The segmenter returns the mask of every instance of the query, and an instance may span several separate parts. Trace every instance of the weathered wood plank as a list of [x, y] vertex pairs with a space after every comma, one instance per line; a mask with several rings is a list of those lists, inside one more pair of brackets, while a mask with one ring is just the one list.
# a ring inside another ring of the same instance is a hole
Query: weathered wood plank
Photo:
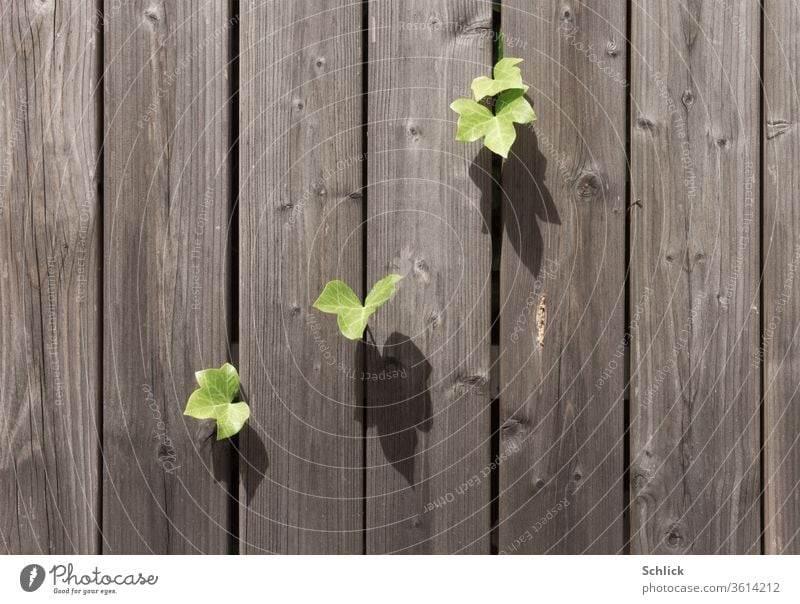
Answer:
[[796, 3], [772, 1], [766, 4], [764, 20], [764, 176], [764, 246], [763, 313], [764, 411], [765, 551], [769, 554], [800, 554], [800, 391], [800, 343], [797, 338], [800, 321], [800, 280], [797, 274], [800, 263], [800, 215], [797, 210], [797, 200], [800, 195], [800, 135], [797, 124], [800, 114], [798, 78], [800, 67], [800, 8]]
[[194, 371], [227, 361], [229, 262], [227, 250], [229, 203], [228, 149], [230, 145], [228, 61], [230, 35], [234, 26], [227, 3], [210, 0], [192, 3], [149, 0], [119, 3], [106, 16], [105, 61], [105, 235], [104, 496], [104, 552], [109, 553], [225, 553], [229, 550], [231, 470], [231, 448], [227, 442], [215, 443], [213, 422], [201, 422], [181, 415], [187, 399], [195, 386]]
[[360, 375], [362, 368], [358, 344], [339, 336], [335, 318], [310, 308], [327, 281], [338, 277], [361, 291], [362, 267], [361, 223], [362, 217], [362, 83], [361, 46], [362, 13], [360, 3], [334, 4], [321, 0], [273, 1], [242, 1], [241, 87], [240, 334], [242, 379], [252, 407], [251, 427], [243, 437], [240, 533], [242, 553], [362, 553], [363, 456]]
[[367, 369], [378, 378], [367, 382], [367, 553], [489, 553], [490, 443], [490, 279], [491, 261], [490, 214], [490, 156], [476, 145], [455, 142], [455, 115], [447, 108], [455, 98], [469, 96], [471, 79], [489, 73], [492, 53], [491, 4], [483, 1], [415, 0], [400, 3], [384, 0], [369, 2], [369, 36], [368, 287], [391, 271], [405, 275], [395, 299], [375, 317], [370, 328], [375, 341], [368, 346]]
[[0, 336], [0, 492], [0, 554], [97, 554], [98, 534], [98, 375], [100, 335], [97, 317], [99, 260], [97, 174], [98, 141], [97, 132], [98, 34], [94, 26], [92, 4], [78, 1], [34, 3], [0, 1], [0, 63], [3, 67], [0, 82], [0, 305], [4, 312]]
[[617, 554], [623, 547], [623, 370], [625, 215], [625, 43], [626, 17], [624, 3], [544, 2], [535, 6], [516, 0], [503, 3], [503, 30], [508, 41], [507, 55], [526, 58], [521, 67], [539, 118], [532, 128], [518, 128], [518, 140], [503, 170], [504, 228], [501, 269], [501, 415], [499, 551], [509, 553]]
[[631, 144], [632, 196], [642, 206], [632, 208], [630, 305], [641, 304], [640, 319], [632, 343], [631, 438], [631, 550], [635, 553], [758, 553], [760, 547], [759, 464], [759, 371], [750, 363], [759, 341], [758, 297], [759, 243], [759, 88], [760, 18], [758, 2], [695, 2], [677, 5], [655, 1], [633, 3]]

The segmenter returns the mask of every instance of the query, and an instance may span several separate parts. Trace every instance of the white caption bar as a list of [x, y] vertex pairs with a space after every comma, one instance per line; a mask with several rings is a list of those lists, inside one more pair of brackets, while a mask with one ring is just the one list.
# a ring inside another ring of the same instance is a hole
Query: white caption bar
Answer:
[[629, 602], [800, 602], [800, 556], [686, 556], [664, 557], [604, 556], [522, 556], [444, 557], [402, 556], [391, 557], [321, 556], [29, 556], [0, 556], [0, 577], [3, 602], [132, 602], [164, 602], [173, 597], [186, 601], [234, 601], [257, 595], [259, 602], [299, 602], [408, 604], [412, 602], [448, 602], [489, 604], [500, 601], [533, 602], [575, 600]]

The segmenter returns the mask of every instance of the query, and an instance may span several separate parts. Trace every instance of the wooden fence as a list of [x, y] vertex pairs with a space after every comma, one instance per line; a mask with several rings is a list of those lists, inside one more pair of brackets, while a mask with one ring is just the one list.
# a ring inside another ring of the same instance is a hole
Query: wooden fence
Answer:
[[[800, 347], [800, 300], [794, 274], [800, 261], [799, 5], [793, 0], [637, 0], [606, 2], [507, 0], [274, 0], [0, 0], [0, 136], [2, 147], [0, 182], [0, 478], [0, 552], [28, 553], [800, 553]], [[506, 56], [518, 56], [539, 120], [519, 132], [511, 157], [502, 164], [477, 144], [456, 143], [451, 100], [468, 95], [472, 77], [491, 74], [498, 31], [504, 32]], [[181, 415], [197, 369], [235, 362], [253, 415], [244, 431], [230, 441], [215, 443], [212, 424]], [[343, 339], [332, 318], [310, 308], [326, 281], [341, 278], [361, 293], [390, 270], [406, 275], [395, 298], [375, 315], [363, 343]]]

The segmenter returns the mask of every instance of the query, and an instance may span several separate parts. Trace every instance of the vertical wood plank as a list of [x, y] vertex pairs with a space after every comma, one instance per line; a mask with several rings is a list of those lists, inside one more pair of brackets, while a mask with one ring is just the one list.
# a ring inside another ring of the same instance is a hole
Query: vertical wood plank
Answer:
[[764, 162], [764, 278], [763, 282], [764, 410], [765, 551], [769, 554], [800, 554], [800, 533], [797, 520], [800, 515], [800, 353], [797, 330], [800, 325], [800, 301], [797, 270], [800, 265], [800, 214], [796, 208], [800, 188], [800, 135], [797, 130], [800, 108], [798, 104], [798, 70], [800, 66], [800, 9], [796, 3], [772, 1], [765, 4], [764, 27]]
[[641, 207], [632, 208], [631, 263], [631, 305], [643, 300], [639, 328], [632, 341], [631, 446], [631, 548], [633, 553], [758, 553], [760, 548], [759, 461], [759, 373], [750, 360], [758, 346], [759, 194], [759, 87], [760, 19], [758, 2], [689, 2], [676, 5], [653, 1], [633, 2], [631, 153], [632, 157], [632, 199], [641, 201]]
[[0, 479], [0, 552], [15, 554], [96, 554], [99, 531], [98, 506], [98, 397], [99, 325], [97, 320], [99, 243], [97, 181], [97, 39], [91, 2], [20, 2], [0, 1], [0, 63], [3, 67], [0, 90], [0, 306], [3, 310], [0, 343]]
[[503, 169], [504, 227], [501, 269], [501, 445], [499, 525], [499, 550], [506, 553], [619, 554], [623, 545], [623, 363], [622, 349], [624, 310], [626, 19], [624, 3], [545, 2], [535, 5], [515, 0], [503, 3], [503, 27], [507, 40], [517, 42], [505, 54], [526, 59], [521, 67], [539, 118], [531, 128], [518, 128], [518, 141]]
[[270, 1], [242, 1], [241, 89], [240, 334], [242, 376], [252, 409], [250, 427], [242, 439], [243, 482], [241, 486], [240, 537], [242, 553], [356, 554], [362, 552], [363, 455], [360, 390], [361, 356], [357, 343], [345, 340], [338, 332], [335, 317], [318, 313], [311, 306], [327, 281], [340, 278], [360, 292], [362, 273], [362, 132], [361, 5], [357, 2], [333, 4], [322, 0]]
[[472, 78], [490, 73], [492, 50], [492, 4], [483, 1], [415, 0], [400, 3], [383, 0], [369, 2], [369, 38], [368, 287], [391, 271], [405, 275], [394, 299], [373, 318], [366, 370], [376, 378], [367, 381], [367, 553], [489, 553], [490, 435], [489, 355], [490, 345], [491, 240], [490, 235], [491, 172], [490, 157], [477, 143], [470, 145], [454, 141], [456, 116], [447, 108], [455, 98], [469, 96]]
[[114, 4], [106, 15], [105, 62], [105, 240], [104, 497], [104, 552], [109, 553], [225, 553], [229, 550], [231, 471], [231, 448], [227, 442], [215, 443], [213, 422], [199, 422], [181, 414], [194, 385], [194, 371], [226, 362], [229, 278], [227, 245], [229, 206], [229, 113], [228, 52], [233, 23], [227, 3], [210, 0], [195, 2], [137, 1]]

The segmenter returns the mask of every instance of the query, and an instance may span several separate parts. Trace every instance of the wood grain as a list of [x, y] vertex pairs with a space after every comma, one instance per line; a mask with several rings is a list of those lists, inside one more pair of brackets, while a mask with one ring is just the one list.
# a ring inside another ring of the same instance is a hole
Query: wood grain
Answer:
[[447, 0], [395, 2], [374, 0], [369, 3], [369, 41], [368, 287], [391, 271], [405, 275], [396, 297], [371, 320], [371, 338], [367, 351], [367, 370], [377, 378], [367, 382], [367, 553], [489, 553], [490, 434], [490, 300], [491, 240], [490, 235], [491, 159], [478, 145], [454, 142], [456, 115], [447, 108], [455, 98], [470, 96], [469, 86], [473, 78], [491, 72], [492, 11], [488, 2]]
[[623, 544], [623, 380], [625, 204], [625, 43], [626, 17], [623, 3], [545, 2], [534, 6], [522, 1], [504, 2], [503, 29], [507, 40], [516, 42], [505, 54], [526, 59], [521, 68], [539, 119], [531, 127], [519, 128], [513, 154], [503, 167], [504, 219], [501, 277], [500, 401], [501, 411], [499, 550], [506, 553], [619, 554]]
[[77, 1], [35, 3], [0, 1], [0, 65], [0, 235], [0, 306], [4, 311], [0, 332], [0, 512], [0, 554], [97, 554], [99, 528], [98, 507], [98, 370], [100, 334], [97, 318], [99, 257], [97, 175], [98, 140], [97, 129], [98, 35], [92, 21], [92, 5]]
[[631, 305], [642, 302], [641, 319], [632, 341], [631, 444], [631, 553], [758, 553], [760, 548], [759, 461], [759, 372], [750, 361], [759, 344], [759, 128], [759, 80], [760, 26], [758, 3], [733, 3], [689, 2], [676, 6], [657, 1], [633, 2], [631, 143], [632, 197], [642, 205], [631, 209]]
[[[492, 156], [479, 144], [456, 143], [452, 100], [469, 96], [472, 78], [490, 73], [498, 14], [487, 0], [221, 1], [0, 0], [0, 398], [0, 554], [260, 553], [623, 553], [800, 553], [800, 351], [798, 347], [800, 251], [798, 93], [800, 11], [794, 2], [713, 0], [603, 2], [503, 0], [499, 17], [507, 56], [518, 56], [539, 121], [522, 128], [502, 172], [501, 192], [492, 189]], [[198, 369], [236, 362], [253, 416], [242, 435], [216, 444], [213, 424], [181, 415]], [[311, 308], [327, 280], [344, 279], [361, 296], [390, 271], [404, 274], [396, 296], [373, 316], [364, 343], [344, 340], [334, 318]], [[492, 287], [492, 233], [502, 233], [499, 292]], [[492, 294], [500, 298], [500, 343], [490, 354]], [[499, 400], [498, 435], [492, 433], [491, 400]]]
[[228, 253], [230, 119], [228, 67], [232, 22], [226, 3], [207, 0], [198, 3], [137, 1], [118, 4], [106, 14], [105, 43], [105, 288], [103, 548], [105, 553], [225, 553], [229, 551], [231, 498], [235, 493], [231, 468], [232, 449], [227, 442], [215, 443], [213, 422], [201, 422], [181, 415], [189, 395], [195, 388], [194, 371], [220, 366], [227, 358], [230, 275]]
[[[797, 122], [800, 117], [797, 76], [800, 65], [800, 8], [796, 3], [774, 2], [766, 3], [764, 19], [764, 107], [763, 142], [764, 161], [763, 290], [763, 338], [764, 416], [765, 552], [769, 554], [800, 554], [800, 531], [797, 519], [800, 515], [800, 348], [797, 341], [800, 324], [800, 278], [797, 274], [800, 262], [800, 214], [796, 205], [800, 188], [800, 135], [797, 130]], [[759, 358], [754, 356], [756, 367]]]
[[242, 1], [241, 86], [240, 330], [242, 378], [252, 407], [251, 427], [242, 439], [241, 546], [242, 553], [356, 554], [362, 552], [363, 445], [360, 376], [363, 367], [358, 343], [345, 340], [338, 332], [335, 318], [310, 308], [328, 280], [342, 279], [361, 293], [362, 266], [362, 87], [361, 42], [362, 12], [359, 3], [333, 4], [319, 0], [299, 0], [291, 3]]

